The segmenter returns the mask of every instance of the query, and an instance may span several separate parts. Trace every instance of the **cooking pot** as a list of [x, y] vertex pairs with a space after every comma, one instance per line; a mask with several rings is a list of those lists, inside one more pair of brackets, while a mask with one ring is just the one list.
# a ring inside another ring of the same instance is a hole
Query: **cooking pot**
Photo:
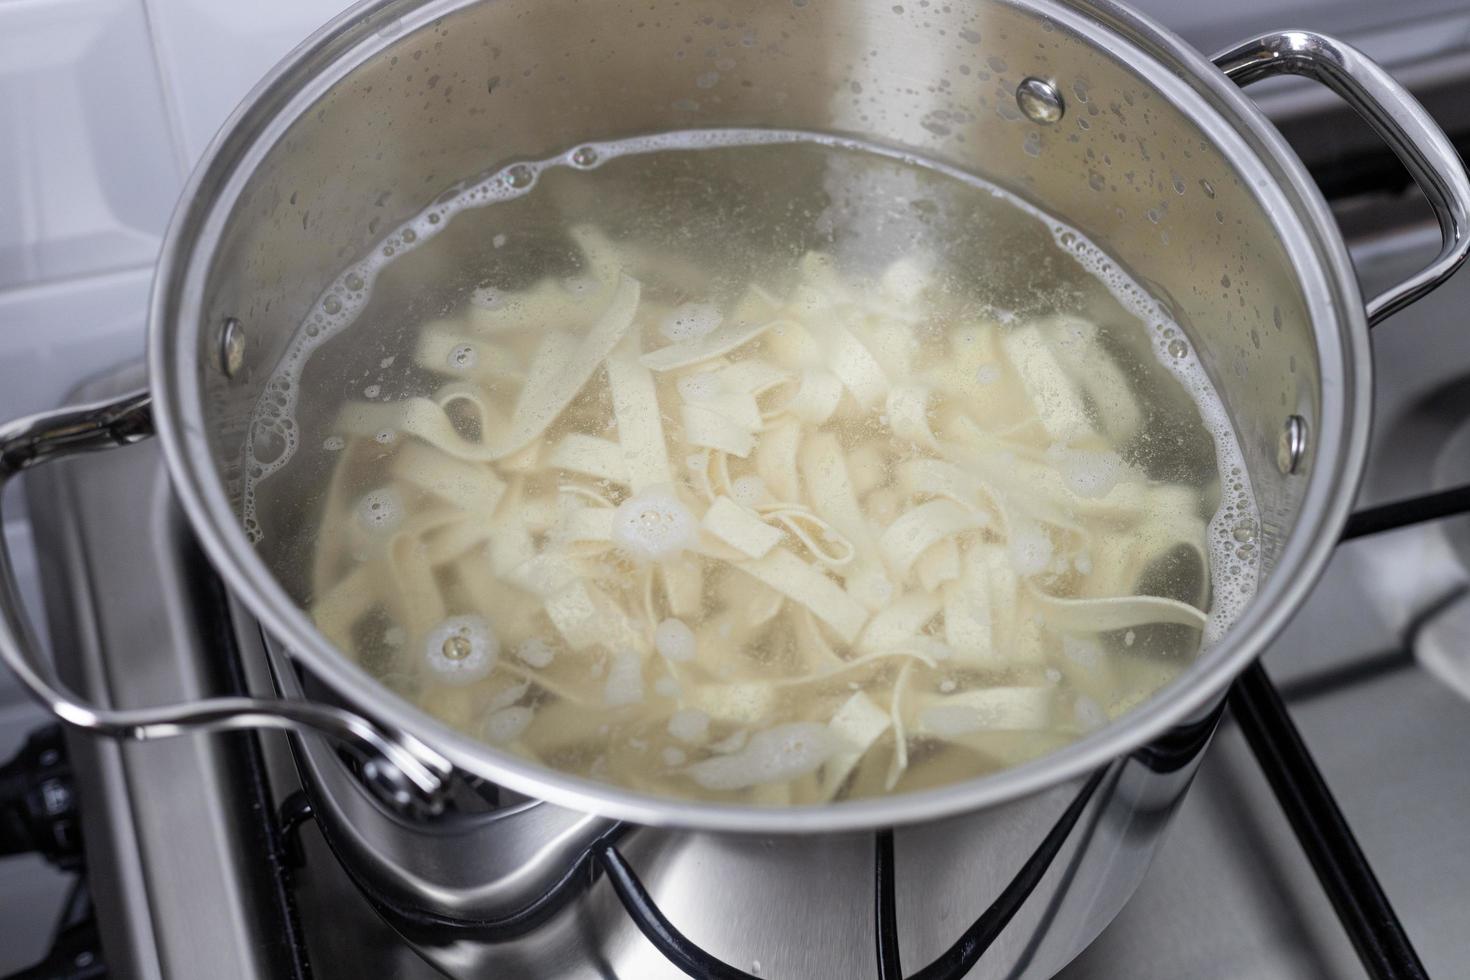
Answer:
[[[696, 0], [384, 0], [357, 5], [306, 41], [258, 85], [213, 142], [187, 185], [159, 259], [149, 313], [150, 390], [111, 402], [57, 410], [0, 428], [0, 483], [45, 460], [160, 436], [176, 494], [217, 572], [287, 656], [331, 697], [223, 698], [151, 709], [117, 710], [84, 702], [50, 676], [24, 623], [6, 554], [0, 656], [60, 719], [85, 730], [140, 740], [261, 726], [324, 733], [362, 755], [361, 775], [390, 804], [432, 815], [458, 775], [469, 775], [581, 813], [668, 829], [778, 836], [982, 819], [987, 827], [1052, 828], [1075, 799], [1100, 808], [1111, 798], [1175, 800], [1195, 756], [1126, 776], [1121, 762], [1181, 725], [1208, 726], [1227, 685], [1265, 646], [1307, 594], [1336, 542], [1364, 465], [1371, 395], [1368, 328], [1427, 292], [1458, 268], [1469, 247], [1470, 183], [1453, 147], [1403, 88], [1351, 46], [1301, 30], [1261, 36], [1208, 60], [1145, 18], [1106, 0], [982, 0], [968, 3]], [[335, 274], [454, 180], [520, 159], [542, 158], [580, 143], [684, 127], [761, 126], [855, 135], [984, 175], [1079, 228], [1144, 282], [1185, 330], [1212, 378], [1238, 433], [1261, 517], [1259, 591], [1226, 635], [1142, 706], [1071, 746], [1024, 765], [941, 789], [823, 806], [772, 809], [660, 799], [543, 768], [459, 734], [396, 696], [331, 646], [271, 572], [269, 536], [257, 547], [242, 529], [242, 451], [252, 410], [295, 330]], [[1289, 73], [1323, 82], [1355, 107], [1405, 164], [1439, 217], [1443, 247], [1424, 271], [1364, 304], [1332, 216], [1299, 161], [1237, 85]], [[1126, 898], [1164, 821], [1130, 828], [1128, 873], [1100, 872], [1084, 925], [1029, 964], [1064, 962]]]

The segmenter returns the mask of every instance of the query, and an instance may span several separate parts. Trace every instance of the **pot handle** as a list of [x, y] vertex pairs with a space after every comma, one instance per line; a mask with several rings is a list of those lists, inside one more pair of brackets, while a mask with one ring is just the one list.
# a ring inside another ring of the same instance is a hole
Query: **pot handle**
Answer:
[[[364, 755], [363, 774], [372, 787], [398, 808], [434, 812], [440, 809], [451, 768], [447, 760], [407, 733], [387, 730], [354, 713], [336, 707], [303, 700], [232, 697], [209, 698], [190, 703], [133, 709], [110, 709], [88, 703], [45, 673], [30, 653], [37, 647], [21, 603], [8, 549], [0, 539], [0, 661], [10, 668], [33, 696], [62, 721], [86, 731], [145, 742], [184, 734], [262, 728], [323, 733]], [[0, 493], [11, 479], [32, 466], [69, 455], [130, 445], [154, 435], [151, 396], [144, 390], [114, 400], [63, 408], [0, 425]]]
[[1399, 158], [1433, 207], [1441, 228], [1442, 246], [1436, 258], [1420, 272], [1373, 298], [1366, 307], [1370, 327], [1427, 294], [1454, 273], [1470, 252], [1470, 182], [1463, 163], [1445, 134], [1413, 96], [1372, 60], [1349, 44], [1312, 32], [1294, 30], [1260, 35], [1214, 56], [1214, 64], [1232, 80], [1243, 86], [1264, 78], [1286, 74], [1301, 75], [1317, 80], [1340, 96], [1367, 121]]

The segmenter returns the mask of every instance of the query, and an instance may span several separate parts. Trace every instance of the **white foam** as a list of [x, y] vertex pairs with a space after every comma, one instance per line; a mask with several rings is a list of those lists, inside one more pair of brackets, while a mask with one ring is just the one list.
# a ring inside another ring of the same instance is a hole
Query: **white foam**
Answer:
[[736, 478], [732, 483], [730, 489], [730, 496], [735, 502], [748, 507], [753, 507], [773, 498], [763, 478], [755, 474], [749, 474]]
[[676, 343], [685, 343], [701, 339], [707, 336], [720, 326], [723, 316], [719, 309], [711, 303], [686, 303], [674, 309], [663, 318], [660, 325], [660, 332], [670, 341]]
[[612, 535], [615, 544], [635, 559], [656, 561], [676, 555], [697, 542], [698, 523], [686, 506], [667, 488], [649, 488], [621, 503], [614, 514]]
[[706, 371], [681, 377], [676, 384], [676, 388], [683, 399], [690, 402], [700, 402], [712, 400], [722, 393], [722, 385], [719, 377], [715, 373]]
[[461, 344], [452, 349], [447, 356], [447, 364], [451, 369], [465, 371], [473, 369], [478, 361], [478, 355], [472, 344]]
[[396, 492], [391, 488], [382, 488], [365, 493], [356, 507], [356, 515], [360, 524], [367, 529], [377, 532], [385, 532], [393, 529], [401, 522], [404, 512], [402, 502]]
[[469, 684], [484, 678], [494, 666], [499, 654], [499, 641], [488, 623], [480, 616], [465, 615], [449, 617], [429, 632], [425, 640], [424, 655], [429, 668], [441, 682], [456, 685]]
[[655, 629], [654, 642], [657, 652], [666, 659], [672, 662], [688, 662], [696, 656], [697, 642], [693, 630], [681, 620], [676, 618], [662, 620]]

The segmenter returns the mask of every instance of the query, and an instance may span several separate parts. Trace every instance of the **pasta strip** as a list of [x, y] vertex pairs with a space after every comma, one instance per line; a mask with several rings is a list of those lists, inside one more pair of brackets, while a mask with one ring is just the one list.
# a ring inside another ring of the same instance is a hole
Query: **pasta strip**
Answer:
[[467, 460], [488, 461], [500, 460], [528, 446], [560, 415], [632, 323], [640, 289], [636, 280], [624, 277], [609, 306], [579, 346], [574, 347], [564, 334], [554, 331], [546, 333], [529, 369], [525, 388], [504, 434], [497, 434], [495, 443], [469, 441], [457, 432], [443, 407], [428, 399], [416, 398], [388, 404], [358, 403], [346, 406], [339, 422], [356, 435], [374, 435], [383, 430], [408, 432], [452, 455]]
[[631, 489], [634, 494], [653, 486], [672, 486], [674, 479], [669, 460], [661, 412], [652, 374], [639, 361], [639, 337], [631, 332], [607, 360], [606, 367], [618, 432]]
[[885, 791], [892, 791], [906, 769], [909, 761], [907, 732], [905, 724], [903, 704], [913, 667], [912, 663], [906, 663], [900, 670], [894, 685], [890, 709], [890, 715], [894, 732], [895, 746], [895, 753], [885, 780]]
[[887, 377], [906, 378], [912, 376], [912, 364], [916, 349], [915, 339], [910, 324], [903, 319], [886, 318], [869, 325], [860, 338], [877, 363], [882, 366]]
[[836, 795], [866, 753], [891, 726], [891, 718], [862, 691], [857, 691], [834, 713], [828, 724], [829, 731], [843, 745], [843, 749], [828, 760], [822, 771], [820, 796], [824, 800], [830, 800]]
[[1025, 642], [1018, 624], [1021, 583], [1017, 571], [1013, 565], [1006, 545], [985, 543], [971, 546], [974, 559], [984, 567], [983, 583], [989, 592], [993, 649], [996, 654], [1024, 660], [1033, 659], [1032, 648]]
[[502, 345], [483, 343], [480, 338], [468, 335], [450, 324], [439, 328], [426, 328], [420, 334], [414, 357], [415, 363], [425, 369], [441, 375], [466, 376], [487, 383], [519, 380], [523, 378], [522, 366], [511, 350]]
[[938, 669], [939, 663], [922, 644], [907, 644], [901, 647], [865, 654], [801, 676], [782, 677], [769, 683], [774, 687], [781, 688], [798, 686], [830, 680], [838, 676], [892, 659], [899, 658], [923, 664], [932, 669]]
[[548, 324], [576, 332], [584, 329], [595, 320], [598, 302], [605, 301], [608, 289], [616, 284], [625, 261], [618, 248], [598, 229], [589, 225], [576, 225], [568, 233], [582, 253], [586, 276], [580, 280], [562, 282], [544, 278], [529, 290], [503, 294], [493, 290], [480, 290], [472, 297], [467, 319], [473, 328], [491, 334], [520, 330], [545, 330]]
[[746, 358], [720, 369], [718, 373], [721, 384], [726, 391], [736, 392], [757, 396], [786, 382], [791, 376], [789, 371], [769, 361], [758, 358]]
[[755, 446], [756, 438], [752, 431], [737, 424], [724, 415], [698, 404], [686, 404], [681, 407], [685, 439], [692, 445], [713, 449], [742, 458], [749, 456]]
[[439, 451], [427, 444], [411, 442], [399, 451], [392, 468], [393, 475], [411, 485], [432, 493], [464, 511], [489, 515], [495, 511], [507, 490], [506, 484], [487, 466], [466, 461]]
[[758, 559], [764, 556], [781, 541], [783, 536], [781, 531], [764, 522], [754, 514], [724, 496], [715, 499], [703, 518], [703, 526], [706, 531], [735, 548], [749, 558]]
[[960, 549], [954, 537], [947, 537], [937, 542], [922, 553], [915, 566], [915, 571], [921, 588], [927, 592], [935, 592], [945, 583], [957, 579], [960, 574]]
[[311, 607], [312, 619], [318, 630], [341, 649], [351, 649], [351, 629], [375, 604], [374, 590], [370, 586], [371, 573], [367, 566], [359, 565], [313, 599]]
[[491, 536], [486, 522], [465, 519], [461, 517], [453, 522], [426, 533], [423, 542], [429, 564], [436, 567], [446, 564], [483, 545]]
[[586, 564], [574, 556], [567, 554], [541, 554], [537, 553], [500, 573], [509, 582], [549, 602], [559, 592], [582, 578], [587, 570]]
[[915, 311], [922, 293], [930, 287], [933, 277], [929, 268], [913, 256], [904, 256], [891, 263], [886, 267], [879, 280], [882, 296], [893, 302], [884, 308], [889, 315], [916, 319]]
[[734, 574], [726, 576], [722, 584], [728, 611], [750, 627], [762, 627], [778, 616], [786, 605], [786, 598], [780, 593], [750, 576]]
[[856, 554], [854, 546], [825, 521], [803, 507], [775, 506], [764, 510], [763, 515], [766, 520], [782, 526], [802, 543], [816, 560], [830, 567], [839, 568], [850, 563]]
[[700, 685], [693, 693], [689, 702], [692, 707], [705, 713], [715, 719], [741, 725], [757, 725], [767, 720], [775, 707], [776, 697], [773, 687], [769, 684], [761, 682], [735, 682], [729, 683]]
[[970, 549], [963, 557], [961, 574], [957, 580], [948, 583], [942, 588], [945, 639], [959, 661], [972, 664], [993, 660], [996, 656], [992, 618], [992, 591], [985, 560], [976, 550]]
[[850, 329], [833, 316], [820, 314], [807, 321], [807, 327], [823, 350], [831, 371], [852, 395], [860, 406], [869, 408], [883, 400], [889, 388], [888, 377], [875, 357]]
[[753, 395], [747, 392], [735, 391], [724, 391], [706, 400], [696, 403], [701, 407], [723, 416], [733, 424], [754, 433], [762, 429], [765, 421]]
[[812, 434], [802, 445], [800, 453], [800, 467], [808, 498], [814, 511], [823, 517], [840, 533], [850, 540], [858, 551], [876, 557], [876, 547], [872, 540], [868, 521], [860, 505], [848, 471], [847, 462], [835, 436], [826, 431]]
[[640, 362], [651, 371], [662, 372], [687, 367], [727, 354], [752, 341], [773, 328], [781, 326], [797, 330], [797, 325], [788, 321], [774, 319], [762, 322], [753, 322], [736, 319], [722, 325], [700, 340], [672, 344], [641, 355]]
[[692, 557], [682, 556], [658, 562], [657, 573], [662, 583], [666, 601], [672, 614], [679, 617], [692, 617], [699, 613], [703, 600], [702, 592], [704, 577], [701, 564]]
[[853, 599], [835, 582], [785, 549], [777, 546], [760, 559], [736, 562], [733, 566], [750, 575], [808, 609], [831, 628], [849, 645], [857, 638], [868, 618], [868, 611]]
[[802, 655], [802, 659], [810, 671], [819, 671], [833, 669], [843, 670], [849, 667], [850, 663], [842, 660], [823, 636], [820, 625], [810, 610], [804, 607], [799, 607], [793, 612], [794, 627], [797, 645]]
[[858, 649], [865, 652], [894, 648], [917, 634], [941, 611], [941, 600], [928, 592], [910, 592], [896, 599], [881, 611], [872, 616], [857, 643]]
[[1195, 607], [1173, 599], [1155, 596], [1122, 596], [1102, 598], [1060, 598], [1032, 589], [1029, 594], [1050, 627], [1056, 629], [1077, 632], [1104, 632], [1151, 624], [1174, 624], [1204, 629], [1208, 616]]
[[559, 536], [565, 541], [572, 544], [593, 544], [603, 548], [611, 547], [614, 515], [612, 508], [583, 506], [572, 509], [563, 517]]
[[944, 538], [988, 524], [989, 518], [983, 513], [965, 510], [949, 500], [937, 499], [920, 504], [904, 513], [883, 532], [879, 540], [879, 546], [890, 569], [900, 578], [907, 577], [914, 564], [924, 552]]
[[388, 441], [397, 433], [406, 433], [417, 437], [445, 453], [460, 459], [487, 462], [497, 458], [493, 450], [464, 438], [454, 427], [442, 406], [429, 398], [412, 398], [392, 403], [350, 403], [344, 406], [336, 421], [336, 427], [347, 434]]
[[932, 450], [937, 449], [937, 441], [928, 423], [929, 400], [930, 394], [928, 389], [921, 385], [897, 385], [888, 392], [886, 405], [890, 428], [895, 436]]
[[573, 432], [563, 436], [545, 457], [545, 465], [622, 484], [629, 483], [628, 467], [622, 446], [618, 443], [581, 433]]
[[772, 495], [779, 500], [787, 501], [799, 499], [801, 492], [797, 461], [802, 435], [801, 426], [792, 422], [771, 427], [760, 436], [755, 449], [754, 461], [757, 472]]
[[495, 336], [518, 331], [541, 331], [554, 324], [563, 329], [576, 330], [586, 326], [592, 319], [588, 297], [575, 295], [562, 283], [552, 279], [543, 279], [527, 290], [487, 298], [478, 302], [472, 301], [466, 314], [465, 328], [477, 334]]
[[1085, 392], [1095, 408], [1100, 423], [1112, 443], [1123, 443], [1133, 438], [1143, 426], [1143, 413], [1132, 385], [1123, 370], [1097, 339], [1099, 332], [1096, 325], [1073, 317], [1055, 317], [1040, 322], [1037, 327], [1044, 335], [1056, 338], [1052, 346], [1053, 353], [1077, 385]]
[[1202, 543], [1206, 540], [1207, 530], [1205, 522], [1195, 514], [1197, 495], [1189, 487], [1155, 487], [1149, 495], [1151, 513], [1158, 515], [1135, 528], [1127, 535], [1106, 539], [1093, 548], [1086, 592], [1088, 596], [1129, 594], [1137, 592], [1144, 574], [1157, 561], [1181, 553], [1188, 554], [1200, 577], [1194, 595], [1186, 597], [1196, 605], [1204, 605], [1208, 596], [1209, 560]]
[[1038, 417], [1052, 440], [1064, 444], [1094, 432], [1080, 393], [1068, 373], [1064, 370], [1039, 327], [1034, 324], [1009, 329], [1001, 335], [1001, 347], [1030, 395]]
[[1038, 686], [978, 688], [946, 696], [933, 698], [918, 712], [918, 729], [924, 733], [945, 738], [954, 738], [982, 731], [1043, 730], [1052, 727], [1052, 709], [1055, 698], [1053, 688]]
[[826, 423], [837, 412], [844, 390], [843, 380], [823, 368], [805, 367], [794, 381], [795, 389], [787, 399], [763, 413], [768, 420], [787, 413], [802, 421], [814, 424]]
[[946, 460], [921, 457], [903, 461], [897, 468], [898, 481], [908, 495], [923, 495], [946, 498], [968, 508], [977, 507], [988, 495], [985, 485], [979, 477]]
[[546, 600], [546, 613], [563, 638], [573, 650], [582, 650], [601, 644], [620, 650], [625, 648], [642, 649], [642, 639], [632, 627], [619, 605], [600, 588], [586, 579], [578, 578], [567, 583]]
[[427, 553], [418, 534], [399, 533], [394, 535], [387, 548], [386, 561], [371, 566], [389, 580], [379, 587], [394, 620], [403, 626], [411, 638], [420, 638], [447, 616], [443, 596], [438, 587]]
[[608, 306], [570, 356], [558, 351], [563, 360], [546, 377], [544, 385], [531, 386], [537, 375], [537, 361], [533, 360], [526, 387], [512, 415], [510, 436], [500, 455], [507, 455], [538, 437], [561, 413], [618, 345], [633, 322], [640, 296], [640, 284], [630, 277], [622, 276]]

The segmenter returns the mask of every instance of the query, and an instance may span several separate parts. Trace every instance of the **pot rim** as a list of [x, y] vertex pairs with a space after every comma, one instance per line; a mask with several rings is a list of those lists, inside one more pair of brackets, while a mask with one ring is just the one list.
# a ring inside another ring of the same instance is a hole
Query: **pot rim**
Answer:
[[250, 543], [215, 468], [202, 417], [201, 365], [205, 363], [204, 282], [230, 209], [258, 162], [284, 130], [342, 76], [390, 41], [466, 4], [465, 0], [364, 0], [319, 29], [259, 82], [215, 137], [190, 177], [164, 239], [151, 294], [148, 321], [148, 360], [157, 426], [175, 492], [208, 557], [232, 591], [301, 664], [356, 709], [424, 741], [464, 771], [561, 806], [649, 825], [734, 832], [795, 833], [860, 830], [933, 820], [1019, 799], [1083, 775], [1128, 753], [1212, 704], [1245, 664], [1260, 655], [1305, 598], [1335, 547], [1365, 465], [1371, 394], [1371, 367], [1366, 316], [1348, 254], [1325, 202], [1295, 154], [1251, 100], [1200, 53], [1151, 20], [1110, 0], [997, 0], [1050, 19], [1125, 58], [1140, 76], [1207, 129], [1275, 224], [1306, 300], [1321, 367], [1320, 411], [1303, 502], [1276, 566], [1227, 635], [1145, 702], [1078, 742], [1018, 766], [932, 790], [846, 802], [781, 808], [708, 803], [653, 796], [579, 778], [503, 753], [446, 726], [394, 694], [335, 649], [287, 594]]

